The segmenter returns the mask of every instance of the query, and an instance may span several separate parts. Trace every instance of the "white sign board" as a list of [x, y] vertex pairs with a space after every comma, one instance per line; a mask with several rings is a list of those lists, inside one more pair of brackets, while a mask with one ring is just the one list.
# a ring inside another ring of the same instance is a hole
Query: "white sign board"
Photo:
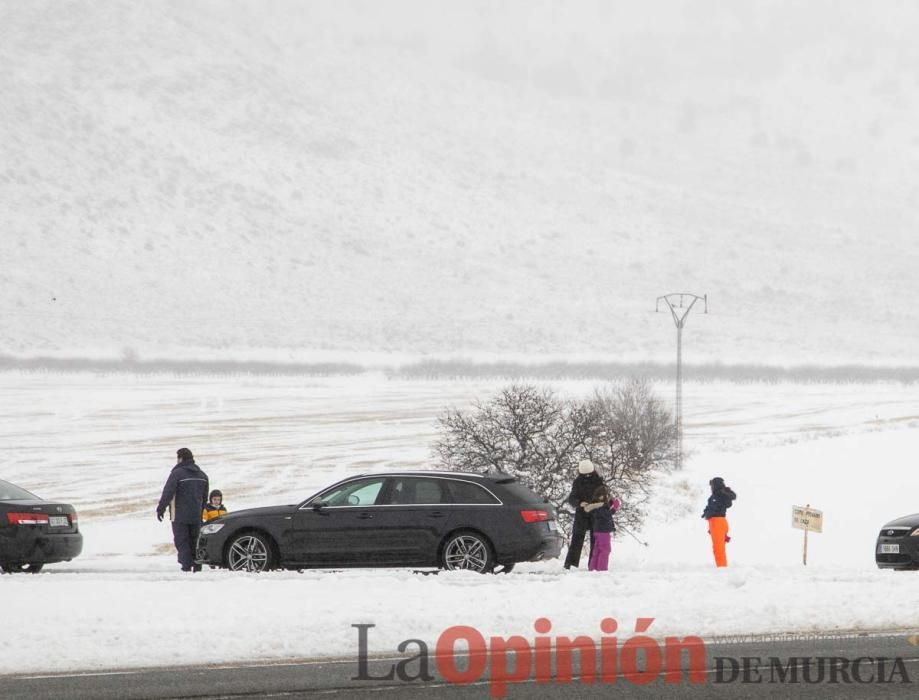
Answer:
[[823, 515], [822, 511], [807, 507], [793, 506], [792, 517], [792, 526], [795, 528], [818, 533], [822, 533]]

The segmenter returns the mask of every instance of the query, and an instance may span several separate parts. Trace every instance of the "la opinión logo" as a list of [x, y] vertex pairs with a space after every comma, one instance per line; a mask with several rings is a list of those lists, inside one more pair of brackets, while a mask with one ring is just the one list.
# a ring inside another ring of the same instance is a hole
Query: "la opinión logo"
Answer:
[[[699, 636], [665, 637], [663, 644], [646, 634], [655, 618], [637, 618], [634, 628], [635, 634], [621, 641], [616, 635], [620, 625], [612, 618], [601, 619], [599, 639], [585, 635], [573, 637], [551, 635], [552, 623], [548, 618], [540, 617], [532, 624], [536, 634], [532, 639], [522, 636], [486, 636], [474, 627], [463, 625], [450, 626], [441, 633], [434, 644], [433, 659], [440, 677], [450, 683], [464, 685], [480, 682], [487, 673], [491, 697], [505, 698], [508, 684], [531, 680], [543, 684], [568, 684], [574, 679], [575, 655], [578, 661], [578, 678], [582, 684], [614, 684], [619, 677], [632, 684], [643, 685], [662, 678], [668, 683], [677, 684], [685, 679], [694, 684], [706, 682], [706, 660], [705, 643]], [[369, 667], [369, 633], [375, 624], [352, 624], [358, 631], [358, 673], [352, 680], [378, 681], [398, 679], [405, 682], [432, 681], [430, 645], [420, 639], [406, 639], [398, 645], [398, 652], [407, 656], [379, 675], [371, 675]]]

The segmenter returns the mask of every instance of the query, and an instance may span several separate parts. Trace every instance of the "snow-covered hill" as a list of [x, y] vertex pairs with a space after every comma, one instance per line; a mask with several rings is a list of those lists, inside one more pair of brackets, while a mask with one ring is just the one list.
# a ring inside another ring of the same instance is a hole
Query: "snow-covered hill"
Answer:
[[656, 296], [677, 290], [709, 294], [711, 314], [688, 321], [686, 361], [910, 363], [919, 338], [919, 310], [910, 305], [919, 261], [919, 96], [919, 7], [913, 3], [660, 1], [617, 5], [601, 2], [221, 2], [0, 1], [0, 352], [22, 355], [301, 359], [375, 353], [670, 360], [674, 333], [669, 316], [652, 313]]

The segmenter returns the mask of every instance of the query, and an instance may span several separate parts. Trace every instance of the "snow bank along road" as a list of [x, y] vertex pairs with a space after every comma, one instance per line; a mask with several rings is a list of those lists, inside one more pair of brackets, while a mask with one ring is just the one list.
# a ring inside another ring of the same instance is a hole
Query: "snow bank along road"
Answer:
[[[405, 571], [285, 572], [250, 576], [215, 570], [184, 578], [176, 569], [168, 527], [153, 518], [153, 506], [178, 446], [190, 445], [231, 509], [296, 501], [338, 477], [357, 472], [426, 466], [437, 413], [450, 405], [463, 405], [496, 389], [496, 382], [396, 381], [383, 378], [150, 377], [0, 374], [0, 389], [8, 399], [0, 407], [1, 476], [44, 495], [76, 504], [87, 543], [83, 557], [36, 576], [0, 577], [3, 617], [0, 627], [0, 673], [356, 655], [355, 624], [374, 624], [370, 653], [390, 654], [407, 638], [435, 641], [444, 628], [471, 624], [486, 635], [533, 637], [536, 618], [550, 619], [553, 634], [600, 636], [600, 620], [612, 617], [629, 636], [638, 618], [654, 618], [649, 635], [692, 634], [707, 638], [738, 633], [919, 627], [919, 591], [914, 574], [877, 571], [873, 561], [873, 539], [886, 520], [919, 510], [919, 478], [912, 461], [919, 448], [919, 400], [913, 387], [898, 385], [690, 385], [685, 388], [689, 458], [683, 471], [664, 478], [651, 506], [643, 546], [622, 534], [615, 540], [610, 573], [562, 572], [559, 561], [524, 566], [507, 577], [456, 573], [422, 576]], [[701, 513], [708, 479], [718, 473], [740, 494], [731, 515], [730, 569], [714, 571]], [[800, 564], [801, 532], [790, 529], [790, 507], [808, 503], [825, 511], [825, 533], [811, 536], [809, 567]], [[556, 383], [561, 392], [590, 392], [591, 383]], [[80, 629], [80, 644], [55, 642]], [[206, 634], [207, 625], [219, 626], [221, 634]]]

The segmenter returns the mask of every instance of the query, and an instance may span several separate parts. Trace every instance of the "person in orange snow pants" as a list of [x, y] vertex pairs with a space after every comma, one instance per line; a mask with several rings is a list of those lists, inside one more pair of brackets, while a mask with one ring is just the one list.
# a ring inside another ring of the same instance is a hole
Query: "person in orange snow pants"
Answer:
[[729, 527], [726, 517], [713, 517], [708, 519], [709, 531], [712, 542], [712, 549], [717, 567], [727, 567], [726, 546]]
[[736, 498], [734, 491], [725, 485], [724, 478], [716, 477], [709, 482], [712, 492], [701, 518], [708, 520], [708, 529], [712, 542], [712, 546], [716, 567], [727, 567], [726, 544], [731, 541], [728, 534], [729, 528], [726, 516], [726, 509], [730, 508]]

